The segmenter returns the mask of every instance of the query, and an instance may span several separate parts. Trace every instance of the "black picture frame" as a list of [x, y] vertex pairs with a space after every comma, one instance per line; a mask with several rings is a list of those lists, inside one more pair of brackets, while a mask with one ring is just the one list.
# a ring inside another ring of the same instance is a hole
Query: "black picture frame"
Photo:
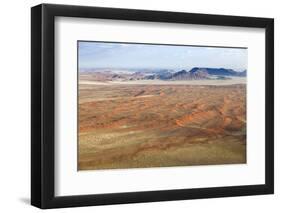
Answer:
[[[274, 193], [274, 20], [270, 18], [264, 18], [233, 16], [200, 14], [141, 10], [119, 9], [96, 7], [74, 6], [46, 4], [42, 4], [31, 8], [31, 204], [42, 209], [51, 208], [70, 207], [114, 204], [148, 202], [176, 200], [204, 198], [215, 198], [220, 197], [270, 194]], [[136, 192], [122, 193], [102, 194], [63, 196], [56, 197], [54, 194], [55, 184], [54, 156], [55, 116], [55, 72], [54, 65], [55, 56], [54, 52], [55, 48], [54, 43], [54, 21], [57, 16], [70, 17], [93, 18], [137, 21], [190, 24], [245, 27], [258, 28], [264, 28], [266, 33], [265, 64], [266, 103], [265, 166], [265, 184], [257, 185], [235, 186], [189, 189]]]

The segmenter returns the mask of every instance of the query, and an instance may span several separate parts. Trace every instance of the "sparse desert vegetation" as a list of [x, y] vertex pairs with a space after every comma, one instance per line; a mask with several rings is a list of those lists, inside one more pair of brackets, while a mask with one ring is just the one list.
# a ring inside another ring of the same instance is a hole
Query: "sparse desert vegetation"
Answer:
[[79, 111], [78, 170], [157, 167], [168, 166], [178, 166], [224, 164], [246, 163], [246, 87], [245, 80], [233, 82], [227, 79], [216, 79], [213, 86], [214, 80], [192, 81], [156, 81], [152, 80], [140, 81], [131, 81], [127, 80], [112, 82], [103, 79], [98, 81], [88, 74], [80, 73], [79, 88]]

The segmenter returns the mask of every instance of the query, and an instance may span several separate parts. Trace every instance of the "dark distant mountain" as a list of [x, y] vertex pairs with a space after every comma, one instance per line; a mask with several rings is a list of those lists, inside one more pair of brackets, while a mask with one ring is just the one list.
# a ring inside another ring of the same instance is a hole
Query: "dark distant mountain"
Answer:
[[167, 71], [161, 71], [163, 72], [158, 72], [160, 73], [156, 74], [156, 78], [158, 79], [167, 80], [171, 78], [172, 74], [171, 72]]
[[203, 71], [208, 73], [209, 75], [226, 76], [239, 76], [243, 77], [246, 76], [246, 70], [242, 71], [244, 72], [239, 72], [232, 70], [234, 69], [217, 68], [203, 68], [195, 67], [190, 70], [191, 73], [195, 73], [199, 71]]
[[184, 79], [188, 78], [189, 74], [186, 70], [182, 70], [180, 71], [179, 71], [173, 74], [170, 78], [170, 79], [175, 80], [186, 80]]
[[192, 72], [191, 71], [187, 72], [186, 70], [182, 70], [180, 71], [175, 73], [171, 76], [170, 80], [202, 80], [209, 79], [208, 73], [206, 71], [202, 70], [200, 70]]
[[145, 76], [144, 79], [147, 80], [153, 80], [157, 79], [156, 75], [147, 75], [149, 76]]
[[172, 73], [167, 70], [162, 70], [158, 71], [154, 74], [148, 75], [143, 78], [145, 79], [152, 80], [156, 79], [165, 80], [169, 80], [171, 78], [172, 74]]
[[219, 68], [204, 68], [194, 67], [189, 71], [183, 70], [173, 73], [166, 71], [159, 72], [156, 74], [149, 75], [144, 77], [144, 79], [153, 80], [157, 79], [162, 80], [204, 80], [213, 79], [224, 80], [231, 79], [231, 77], [245, 77], [246, 75], [246, 69], [242, 72], [237, 72], [231, 69]]
[[245, 70], [241, 72], [238, 72], [238, 76], [242, 77], [246, 77], [247, 75], [247, 71]]

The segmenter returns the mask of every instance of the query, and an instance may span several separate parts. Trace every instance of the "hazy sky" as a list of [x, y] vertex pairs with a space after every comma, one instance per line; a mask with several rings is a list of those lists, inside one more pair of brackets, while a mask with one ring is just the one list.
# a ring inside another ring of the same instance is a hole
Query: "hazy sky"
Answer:
[[79, 68], [148, 68], [158, 68], [181, 69], [189, 69], [193, 67], [203, 67], [224, 68], [228, 68], [236, 70], [242, 70], [247, 69], [247, 49], [235, 48], [200, 47], [186, 46], [158, 45], [137, 44], [119, 43], [89, 42], [80, 42], [78, 43], [79, 53]]

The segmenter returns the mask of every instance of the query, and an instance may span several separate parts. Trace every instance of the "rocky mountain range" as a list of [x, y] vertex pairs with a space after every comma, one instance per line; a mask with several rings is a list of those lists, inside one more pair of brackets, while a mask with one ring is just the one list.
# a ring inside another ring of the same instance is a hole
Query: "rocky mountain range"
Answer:
[[[241, 72], [236, 71], [232, 69], [218, 68], [213, 68], [195, 67], [188, 71], [183, 69], [179, 71], [164, 69], [150, 70], [139, 71], [131, 70], [120, 71], [110, 70], [98, 70], [83, 72], [82, 73], [90, 76], [90, 79], [97, 81], [123, 81], [144, 80], [163, 80], [170, 81], [193, 80], [225, 80], [230, 79], [233, 77], [246, 77], [247, 71], [245, 70]], [[80, 77], [83, 78], [83, 75]]]
[[241, 72], [238, 72], [231, 69], [219, 68], [202, 68], [197, 67], [193, 68], [189, 71], [183, 70], [173, 73], [169, 73], [165, 72], [164, 74], [159, 73], [153, 75], [145, 76], [145, 79], [150, 79], [169, 80], [199, 80], [218, 79], [222, 80], [224, 79], [228, 79], [232, 77], [246, 77], [247, 74], [245, 70]]

